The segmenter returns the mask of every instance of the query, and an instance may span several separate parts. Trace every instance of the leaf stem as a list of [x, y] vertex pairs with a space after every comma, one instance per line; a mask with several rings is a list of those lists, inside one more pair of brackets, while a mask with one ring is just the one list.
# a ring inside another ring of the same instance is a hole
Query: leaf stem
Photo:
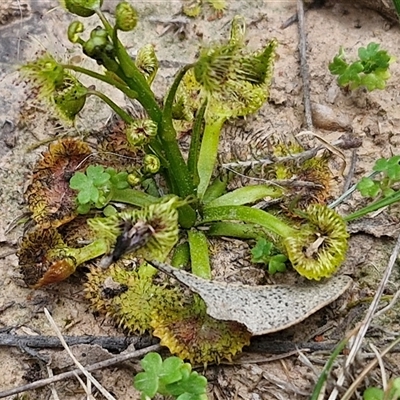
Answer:
[[288, 225], [275, 216], [265, 211], [258, 209], [245, 206], [222, 206], [220, 207], [206, 208], [201, 222], [202, 224], [215, 221], [241, 221], [254, 224], [257, 224], [284, 238], [298, 235], [298, 230]]
[[137, 93], [124, 84], [114, 79], [110, 76], [104, 75], [91, 70], [86, 69], [86, 68], [74, 65], [68, 64], [60, 64], [65, 69], [69, 69], [86, 75], [104, 82], [109, 84], [115, 87], [120, 90], [130, 98], [133, 99], [137, 97]]
[[199, 199], [202, 199], [210, 182], [217, 158], [220, 133], [223, 125], [226, 120], [225, 116], [221, 117], [215, 117], [210, 121], [206, 121], [203, 137], [198, 159], [198, 164], [197, 166], [199, 178], [199, 182], [197, 190], [197, 195]]
[[98, 97], [108, 105], [125, 123], [130, 124], [134, 122], [134, 119], [126, 112], [107, 96], [101, 92], [96, 90], [88, 90], [87, 94], [89, 95], [93, 95]]
[[210, 280], [211, 278], [211, 269], [208, 251], [208, 242], [206, 237], [204, 233], [200, 231], [196, 230], [190, 230], [188, 233], [188, 238], [190, 251], [191, 267], [192, 273], [197, 276], [205, 279]]

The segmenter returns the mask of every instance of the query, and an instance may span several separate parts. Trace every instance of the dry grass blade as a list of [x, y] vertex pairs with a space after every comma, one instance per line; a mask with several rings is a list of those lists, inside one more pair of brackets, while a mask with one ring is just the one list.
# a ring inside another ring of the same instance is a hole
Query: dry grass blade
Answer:
[[[340, 387], [343, 385], [345, 378], [345, 373], [354, 361], [358, 352], [360, 349], [366, 333], [370, 325], [382, 296], [385, 287], [389, 279], [398, 256], [400, 249], [400, 236], [399, 236], [388, 263], [380, 283], [373, 300], [363, 321], [360, 326], [357, 336], [355, 337], [349, 354], [345, 362], [344, 368], [340, 373], [337, 380], [336, 386], [327, 400], [335, 400], [339, 393], [336, 387]], [[343, 396], [341, 400], [345, 400]]]
[[388, 390], [387, 389], [387, 388], [386, 370], [385, 369], [383, 360], [377, 348], [371, 343], [369, 345], [372, 350], [374, 353], [378, 362], [380, 368], [382, 380], [382, 386], [384, 391]]
[[69, 348], [62, 335], [61, 332], [55, 322], [46, 308], [44, 308], [45, 315], [54, 331], [59, 338], [64, 348], [75, 364], [81, 371], [96, 387], [107, 400], [116, 400], [97, 380], [93, 377], [75, 357]]
[[[340, 400], [350, 400], [355, 391], [367, 374], [373, 370], [377, 365], [379, 360], [375, 358], [373, 361], [371, 361], [357, 377], [347, 390]], [[380, 358], [382, 358], [387, 354], [396, 346], [400, 343], [400, 335], [396, 340], [391, 343], [380, 355]]]
[[[54, 384], [51, 384], [50, 387], [52, 395], [53, 400], [60, 400], [57, 392], [54, 386]], [[54, 377], [52, 369], [48, 366], [47, 365], [47, 370], [49, 377]]]

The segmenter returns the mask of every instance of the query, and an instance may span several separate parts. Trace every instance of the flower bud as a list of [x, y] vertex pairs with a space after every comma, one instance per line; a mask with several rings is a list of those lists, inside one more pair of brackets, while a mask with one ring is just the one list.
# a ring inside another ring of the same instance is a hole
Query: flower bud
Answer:
[[131, 173], [127, 176], [127, 180], [128, 182], [132, 187], [137, 185], [139, 184], [141, 180], [139, 176], [138, 175], [134, 173]]
[[56, 90], [53, 95], [54, 103], [58, 112], [59, 112], [60, 116], [65, 118], [70, 121], [74, 120], [76, 115], [81, 111], [85, 104], [87, 92], [87, 88], [80, 83], [77, 79], [70, 75], [65, 80], [64, 85], [60, 90]]
[[138, 120], [131, 124], [127, 126], [126, 133], [127, 139], [130, 145], [134, 147], [140, 147], [146, 145], [157, 133], [157, 124], [153, 121], [149, 119], [143, 120]]
[[115, 19], [116, 17], [115, 27], [120, 30], [125, 31], [130, 31], [134, 29], [137, 25], [138, 17], [136, 11], [129, 3], [124, 1], [118, 4], [115, 11]]
[[68, 28], [68, 38], [72, 43], [76, 43], [80, 41], [80, 36], [78, 35], [84, 31], [84, 26], [81, 21], [75, 21], [71, 23]]
[[146, 173], [154, 174], [158, 172], [161, 166], [159, 158], [157, 156], [150, 154], [146, 154], [143, 161], [143, 172]]
[[93, 15], [98, 8], [99, 10], [102, 5], [103, 0], [60, 0], [62, 5], [70, 12], [81, 17], [89, 17]]
[[139, 49], [136, 59], [135, 64], [145, 77], [148, 83], [151, 84], [154, 79], [159, 67], [159, 63], [155, 53], [154, 46], [149, 44]]

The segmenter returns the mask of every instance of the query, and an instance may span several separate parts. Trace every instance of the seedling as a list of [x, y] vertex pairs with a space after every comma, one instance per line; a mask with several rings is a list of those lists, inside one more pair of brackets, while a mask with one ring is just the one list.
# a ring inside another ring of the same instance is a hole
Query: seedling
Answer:
[[366, 47], [360, 47], [358, 50], [359, 59], [349, 64], [345, 59], [346, 55], [342, 47], [329, 65], [329, 69], [332, 74], [338, 76], [337, 83], [342, 87], [348, 87], [352, 90], [364, 86], [368, 91], [372, 91], [376, 89], [384, 89], [386, 86], [386, 82], [390, 77], [389, 66], [395, 59], [388, 54], [386, 50], [379, 50], [380, 45], [371, 41]]
[[274, 247], [273, 243], [268, 241], [264, 238], [260, 238], [257, 242], [255, 246], [251, 251], [252, 257], [251, 261], [255, 263], [262, 263], [268, 265], [268, 271], [270, 274], [274, 274], [277, 272], [286, 272], [286, 264], [285, 264], [288, 260], [284, 254], [280, 254], [278, 250]]
[[373, 168], [375, 173], [373, 177], [363, 177], [357, 185], [357, 188], [363, 196], [375, 199], [372, 203], [361, 209], [345, 217], [345, 221], [351, 221], [372, 212], [391, 205], [400, 201], [400, 190], [396, 187], [400, 179], [400, 156], [394, 156], [387, 159], [384, 158], [377, 160]]
[[166, 396], [171, 396], [175, 399], [180, 400], [207, 400], [206, 390], [207, 384], [207, 379], [203, 376], [194, 371], [189, 363], [184, 363], [179, 357], [168, 357], [164, 361], [158, 353], [148, 353], [142, 360], [140, 364], [145, 371], [136, 375], [134, 379], [134, 387], [142, 392], [141, 399], [144, 400], [152, 399], [157, 393]]
[[394, 185], [400, 181], [400, 156], [394, 156], [390, 158], [382, 158], [376, 161], [372, 171], [379, 173], [377, 180], [370, 177], [363, 177], [357, 185], [357, 188], [364, 197], [376, 198], [381, 195], [384, 197], [389, 197], [395, 193]]

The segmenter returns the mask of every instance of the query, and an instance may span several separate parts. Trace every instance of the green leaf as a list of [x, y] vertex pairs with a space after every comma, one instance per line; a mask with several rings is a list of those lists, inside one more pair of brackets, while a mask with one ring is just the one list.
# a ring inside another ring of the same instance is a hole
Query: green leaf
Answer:
[[333, 62], [330, 63], [328, 67], [330, 72], [334, 75], [341, 75], [345, 72], [348, 67], [348, 63], [344, 61], [345, 54], [343, 48], [341, 47], [338, 55], [334, 57]]
[[87, 204], [79, 204], [77, 208], [77, 212], [82, 215], [88, 214], [91, 209], [91, 207], [90, 203], [85, 203]]
[[153, 372], [142, 372], [137, 374], [134, 379], [134, 387], [150, 398], [152, 398], [156, 395], [159, 386], [158, 381], [158, 376]]
[[76, 190], [85, 189], [89, 185], [91, 185], [91, 182], [85, 174], [81, 172], [76, 172], [71, 178], [69, 184], [70, 188]]
[[382, 171], [386, 171], [388, 167], [389, 163], [387, 159], [385, 158], [379, 158], [375, 163], [374, 168], [373, 166], [373, 171], [382, 172]]
[[363, 197], [372, 197], [372, 198], [376, 197], [379, 193], [381, 189], [379, 182], [377, 182], [368, 177], [364, 177], [357, 183], [356, 187], [360, 192]]
[[150, 372], [158, 376], [161, 370], [162, 364], [162, 360], [161, 356], [158, 353], [152, 352], [150, 353], [149, 353], [142, 359], [140, 363], [142, 367], [146, 372]]
[[103, 214], [107, 217], [114, 215], [115, 215], [119, 212], [117, 210], [114, 206], [110, 205], [107, 205], [103, 210]]
[[167, 390], [171, 395], [176, 396], [185, 393], [197, 394], [197, 395], [206, 393], [207, 380], [204, 376], [200, 375], [195, 371], [192, 371], [188, 378], [174, 383], [166, 386]]
[[282, 254], [271, 257], [271, 258], [268, 264], [268, 271], [270, 274], [274, 274], [277, 272], [285, 272], [286, 270], [286, 265], [287, 257]]
[[[90, 192], [90, 201], [94, 202], [92, 203], [97, 203], [99, 201], [100, 193], [98, 189], [95, 187], [93, 186], [89, 188]], [[79, 195], [78, 196], [79, 198]]]
[[364, 70], [364, 68], [360, 62], [356, 62], [349, 65], [349, 66], [338, 78], [338, 84], [341, 86], [345, 86], [351, 82], [352, 86], [358, 85], [359, 87], [361, 80], [361, 78], [359, 74]]
[[104, 172], [104, 167], [100, 165], [89, 165], [87, 169], [86, 170], [86, 174], [91, 180], [95, 179], [99, 176]]
[[252, 258], [251, 261], [255, 263], [268, 263], [271, 253], [273, 245], [270, 241], [269, 243], [265, 238], [262, 238], [258, 239], [256, 244], [253, 249], [251, 249]]
[[167, 385], [181, 380], [182, 376], [181, 368], [183, 364], [183, 362], [180, 358], [176, 357], [169, 357], [165, 359], [162, 365], [159, 377], [163, 384]]
[[363, 394], [363, 399], [366, 400], [383, 400], [384, 393], [381, 389], [373, 387], [370, 387], [365, 390]]
[[207, 395], [205, 394], [199, 394], [187, 393], [183, 393], [177, 397], [177, 400], [207, 400]]
[[87, 187], [86, 189], [82, 190], [78, 193], [77, 199], [80, 205], [81, 204], [87, 204], [91, 202], [92, 194], [92, 190], [91, 192], [92, 187]]

